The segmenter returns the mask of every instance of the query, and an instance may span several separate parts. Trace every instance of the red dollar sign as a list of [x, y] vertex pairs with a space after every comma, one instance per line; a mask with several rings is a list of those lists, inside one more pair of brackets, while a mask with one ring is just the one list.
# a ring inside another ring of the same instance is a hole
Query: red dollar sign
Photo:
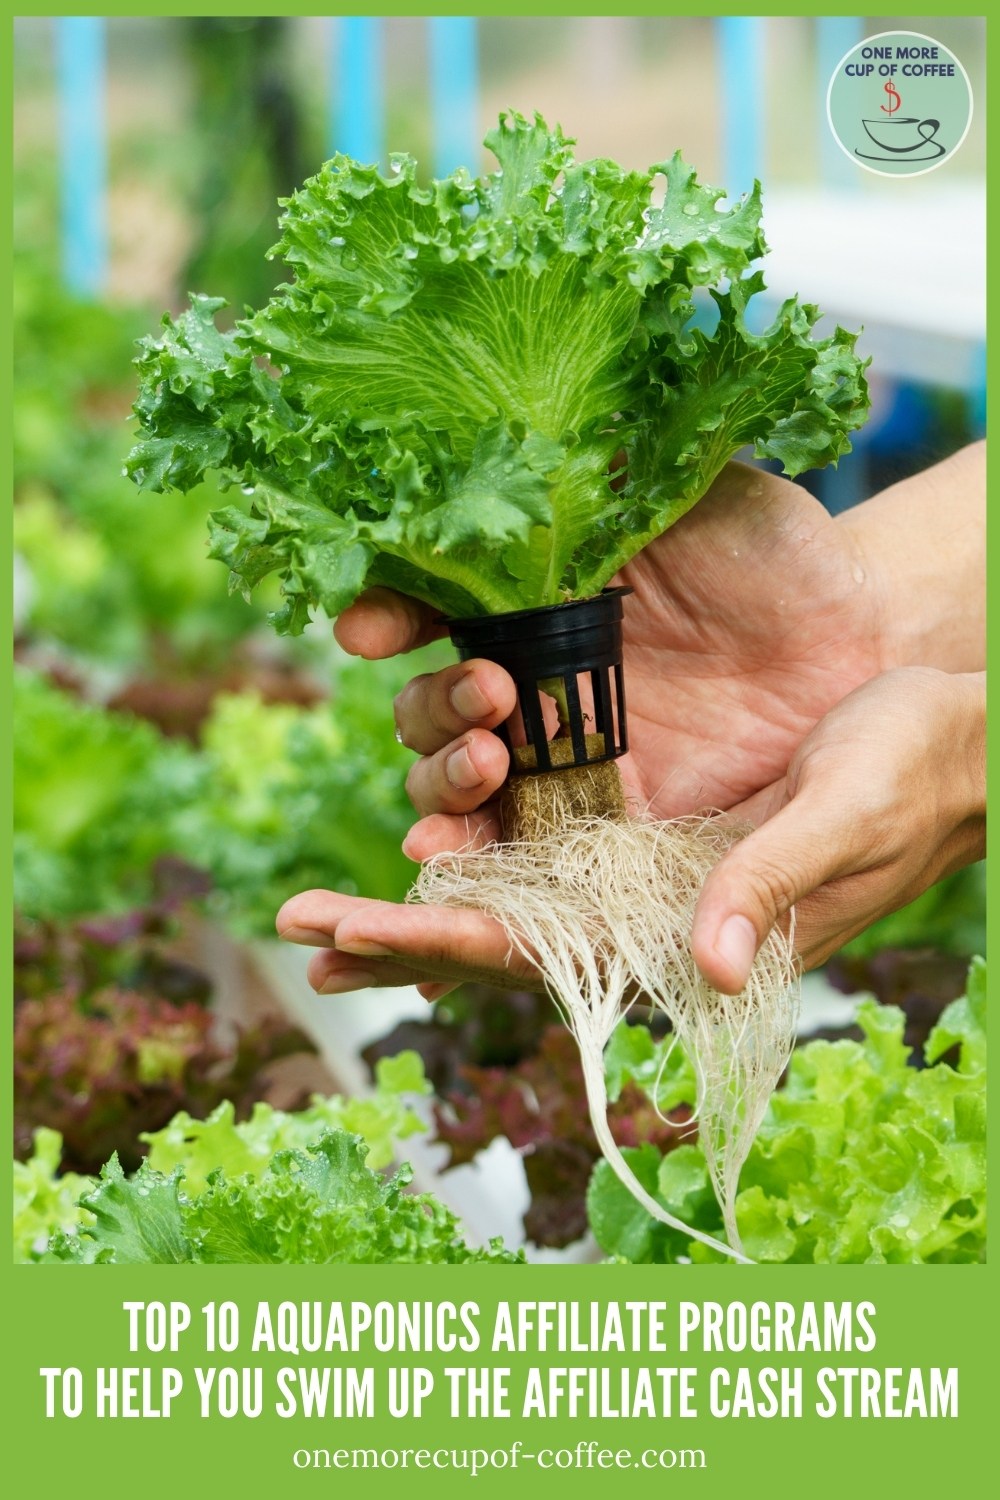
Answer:
[[880, 106], [880, 109], [891, 116], [901, 105], [901, 97], [890, 80], [884, 84], [884, 91], [889, 95], [890, 99], [889, 104]]

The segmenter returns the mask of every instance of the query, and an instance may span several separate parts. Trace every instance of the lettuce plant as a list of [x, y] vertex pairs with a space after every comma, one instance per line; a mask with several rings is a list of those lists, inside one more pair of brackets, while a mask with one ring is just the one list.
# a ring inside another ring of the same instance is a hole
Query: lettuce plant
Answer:
[[[679, 155], [644, 172], [628, 172], [610, 160], [576, 161], [561, 131], [511, 113], [485, 138], [498, 167], [478, 180], [463, 170], [425, 187], [411, 157], [394, 155], [388, 175], [338, 155], [286, 202], [277, 250], [295, 275], [262, 309], [221, 333], [214, 320], [224, 303], [203, 295], [142, 345], [137, 413], [142, 431], [126, 467], [143, 490], [189, 490], [213, 470], [248, 498], [211, 516], [212, 550], [247, 597], [266, 576], [279, 574], [286, 602], [273, 621], [282, 632], [301, 632], [313, 605], [337, 615], [368, 584], [390, 585], [453, 615], [491, 614], [595, 594], [632, 556], [692, 507], [727, 460], [747, 443], [792, 475], [839, 458], [867, 409], [866, 386], [851, 334], [812, 339], [817, 308], [789, 298], [763, 333], [751, 331], [747, 307], [765, 283], [753, 264], [764, 254], [759, 189], [725, 204], [721, 190], [701, 185]], [[701, 288], [713, 299], [715, 320], [694, 317]]]
[[179, 852], [172, 828], [176, 808], [189, 802], [197, 779], [197, 765], [187, 747], [166, 742], [149, 725], [76, 700], [33, 673], [18, 669], [14, 679], [14, 742], [13, 855], [15, 903], [24, 915], [41, 919], [132, 908], [152, 895], [156, 860]]
[[201, 1003], [175, 1001], [110, 985], [89, 995], [83, 1003], [70, 992], [57, 990], [22, 1002], [15, 1011], [13, 1043], [15, 1096], [14, 1131], [16, 1150], [25, 1154], [37, 1126], [48, 1126], [61, 1133], [65, 1163], [78, 1171], [95, 1172], [115, 1149], [128, 1169], [137, 1166], [142, 1155], [137, 1133], [165, 1125], [180, 1109], [209, 1111], [223, 1099], [233, 1100], [243, 1115], [267, 1088], [269, 1068], [282, 1057], [316, 1051], [310, 1039], [279, 1017], [270, 1016], [238, 1028], [231, 1040], [220, 1036], [217, 1020]]
[[60, 1172], [63, 1140], [57, 1131], [45, 1127], [35, 1130], [32, 1153], [26, 1161], [13, 1160], [13, 1245], [15, 1262], [31, 1261], [44, 1252], [52, 1235], [58, 1231], [75, 1233], [81, 1224], [92, 1222], [91, 1216], [79, 1206], [81, 1195], [95, 1186], [94, 1179], [71, 1172]]

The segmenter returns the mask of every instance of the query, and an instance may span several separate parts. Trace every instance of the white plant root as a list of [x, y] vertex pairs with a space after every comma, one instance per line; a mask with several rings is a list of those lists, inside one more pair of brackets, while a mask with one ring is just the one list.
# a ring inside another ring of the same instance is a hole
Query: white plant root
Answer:
[[[732, 998], [710, 987], [694, 964], [689, 945], [695, 904], [709, 871], [745, 831], [708, 816], [666, 822], [588, 816], [563, 818], [512, 842], [436, 856], [423, 866], [411, 897], [426, 904], [482, 910], [500, 922], [514, 948], [536, 965], [579, 1045], [592, 1124], [601, 1150], [620, 1180], [654, 1218], [745, 1264], [734, 1215], [739, 1173], [793, 1046], [798, 1010], [797, 966], [789, 936], [774, 930], [763, 944], [743, 993]], [[603, 1052], [623, 1013], [640, 997], [665, 1012], [697, 1075], [697, 1129], [730, 1244], [724, 1244], [669, 1214], [638, 1182], [621, 1155], [608, 1124]]]

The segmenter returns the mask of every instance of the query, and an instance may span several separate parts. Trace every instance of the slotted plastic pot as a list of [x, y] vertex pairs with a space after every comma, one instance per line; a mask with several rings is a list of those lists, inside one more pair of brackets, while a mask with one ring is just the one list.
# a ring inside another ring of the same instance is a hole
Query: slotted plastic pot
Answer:
[[[618, 586], [584, 600], [497, 615], [447, 621], [448, 631], [461, 659], [486, 658], [503, 667], [515, 681], [525, 744], [534, 752], [534, 757], [516, 757], [513, 735], [514, 715], [494, 731], [511, 751], [511, 775], [564, 770], [612, 760], [626, 753], [628, 746], [624, 677], [622, 665], [623, 598], [633, 590]], [[570, 742], [571, 754], [554, 761], [545, 724], [544, 698], [562, 699], [568, 721], [559, 727], [558, 739]], [[592, 707], [592, 721], [584, 705], [588, 696]]]

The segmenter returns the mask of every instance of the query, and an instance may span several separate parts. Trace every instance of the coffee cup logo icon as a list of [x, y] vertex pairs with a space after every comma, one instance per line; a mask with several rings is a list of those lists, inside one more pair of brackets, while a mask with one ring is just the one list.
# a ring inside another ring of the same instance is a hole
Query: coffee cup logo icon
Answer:
[[872, 143], [879, 148], [882, 154], [856, 153], [869, 160], [890, 161], [896, 156], [908, 156], [911, 160], [934, 161], [946, 154], [947, 147], [935, 138], [941, 122], [931, 118], [921, 120], [917, 116], [902, 117], [896, 116], [890, 119], [863, 119], [862, 123]]
[[845, 55], [832, 75], [826, 99], [830, 128], [841, 149], [858, 166], [876, 174], [890, 176], [917, 175], [943, 165], [959, 149], [969, 130], [973, 107], [971, 87], [962, 63], [948, 48], [934, 38], [911, 32], [885, 32], [866, 38]]

